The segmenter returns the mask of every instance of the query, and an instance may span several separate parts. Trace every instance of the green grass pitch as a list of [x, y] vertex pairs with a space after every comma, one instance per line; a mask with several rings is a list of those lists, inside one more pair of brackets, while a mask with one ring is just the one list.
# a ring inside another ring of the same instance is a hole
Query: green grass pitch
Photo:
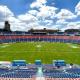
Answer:
[[67, 63], [73, 63], [80, 64], [80, 46], [79, 44], [65, 43], [61, 43], [57, 42], [59, 43], [49, 42], [22, 42], [18, 43], [12, 43], [4, 44], [0, 44], [0, 61], [10, 61], [20, 59], [18, 60], [23, 59], [25, 60], [29, 63], [35, 63], [33, 62], [37, 59], [41, 59], [42, 61], [42, 63], [48, 63], [46, 64], [52, 63], [52, 59], [53, 60], [59, 59], [66, 60]]

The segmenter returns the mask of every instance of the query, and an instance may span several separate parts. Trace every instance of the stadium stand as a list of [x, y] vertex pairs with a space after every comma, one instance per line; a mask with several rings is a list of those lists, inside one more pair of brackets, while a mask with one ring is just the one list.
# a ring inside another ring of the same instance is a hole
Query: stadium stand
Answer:
[[[68, 68], [65, 64], [64, 68], [63, 65], [59, 67], [58, 68], [55, 64], [55, 66], [51, 64], [46, 65], [46, 64], [43, 65], [42, 63], [41, 66], [36, 66], [36, 64], [34, 64], [35, 68], [34, 66], [34, 68], [32, 67], [33, 68], [29, 67], [33, 65], [33, 64], [27, 64], [25, 68], [23, 67], [17, 67], [17, 65], [15, 69], [14, 66], [15, 65], [13, 65], [8, 68], [0, 68], [0, 80], [76, 80], [80, 80], [80, 67], [72, 67], [71, 69], [70, 65]], [[14, 60], [15, 62], [18, 61], [22, 62], [24, 60]], [[37, 79], [36, 77], [40, 77], [40, 79], [39, 78]], [[59, 60], [62, 62], [64, 60]], [[51, 68], [46, 68], [48, 67], [53, 67]], [[14, 62], [10, 63], [13, 64], [13, 63]], [[21, 65], [20, 65], [18, 66], [23, 66]], [[57, 59], [56, 61], [58, 61]], [[61, 64], [63, 63], [59, 63]]]
[[26, 42], [30, 41], [28, 42], [33, 41], [41, 41], [54, 42], [58, 42], [71, 43], [80, 43], [80, 36], [64, 36], [66, 35], [62, 36], [55, 36], [57, 35], [49, 36], [51, 35], [40, 36], [36, 35], [38, 36], [34, 35], [16, 35], [18, 34], [14, 35], [6, 35], [2, 34], [4, 35], [0, 35], [0, 43], [4, 43], [15, 42]]

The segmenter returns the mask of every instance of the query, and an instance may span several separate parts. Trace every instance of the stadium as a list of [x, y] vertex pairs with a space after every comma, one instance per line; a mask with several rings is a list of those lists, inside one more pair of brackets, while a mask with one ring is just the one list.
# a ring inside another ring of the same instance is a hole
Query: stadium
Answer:
[[80, 54], [80, 34], [78, 29], [70, 29], [64, 31], [66, 32], [62, 32], [58, 30], [52, 30], [44, 28], [45, 29], [32, 29], [27, 32], [16, 31], [12, 32], [10, 29], [10, 25], [8, 21], [5, 21], [5, 28], [0, 31], [0, 66], [0, 80], [79, 80], [80, 78], [80, 58], [79, 60]]
[[0, 0], [0, 80], [80, 80], [80, 0]]

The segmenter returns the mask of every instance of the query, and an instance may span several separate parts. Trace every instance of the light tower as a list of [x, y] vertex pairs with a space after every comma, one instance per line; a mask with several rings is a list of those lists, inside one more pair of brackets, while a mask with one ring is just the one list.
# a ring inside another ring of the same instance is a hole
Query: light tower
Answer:
[[7, 12], [6, 14], [7, 10], [6, 12], [6, 6], [4, 6], [4, 15], [5, 21], [4, 19], [5, 23], [4, 21], [4, 27], [3, 31], [11, 31], [10, 28], [10, 24], [8, 20], [7, 19]]
[[4, 31], [12, 31], [10, 29], [10, 25], [8, 21], [6, 20], [4, 24]]

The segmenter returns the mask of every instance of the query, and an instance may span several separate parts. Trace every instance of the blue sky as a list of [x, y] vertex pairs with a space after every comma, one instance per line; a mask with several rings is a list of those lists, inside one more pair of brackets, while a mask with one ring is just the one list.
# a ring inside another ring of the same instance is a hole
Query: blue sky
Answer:
[[[0, 5], [5, 5], [9, 7], [7, 8], [10, 8], [13, 12], [15, 15], [21, 14], [24, 13], [30, 9], [30, 4], [36, 0], [0, 0]], [[79, 1], [80, 0], [47, 0], [47, 5], [54, 6], [60, 9], [65, 8], [72, 11], [73, 13], [75, 9], [75, 7]]]
[[[79, 25], [80, 27], [80, 4], [79, 0], [0, 0], [0, 17], [1, 15], [2, 17], [3, 22], [4, 20], [4, 16], [2, 16], [4, 14], [4, 11], [1, 10], [6, 10], [7, 19], [10, 20], [11, 24], [12, 24], [11, 29], [14, 30], [25, 30], [25, 29], [27, 30], [31, 28], [44, 28], [44, 27], [48, 28], [55, 29], [59, 28], [63, 30], [69, 28], [80, 28]], [[3, 7], [6, 6], [6, 9]], [[1, 19], [0, 21], [2, 22]], [[76, 26], [78, 27], [75, 27]]]

